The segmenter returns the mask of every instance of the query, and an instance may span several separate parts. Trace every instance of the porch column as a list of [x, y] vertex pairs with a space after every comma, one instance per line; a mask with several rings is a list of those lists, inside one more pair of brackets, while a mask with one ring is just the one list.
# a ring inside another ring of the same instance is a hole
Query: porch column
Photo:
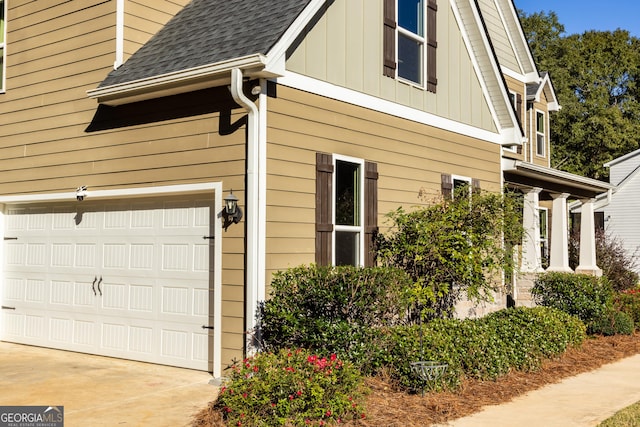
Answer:
[[552, 206], [552, 219], [551, 230], [549, 267], [546, 271], [563, 272], [574, 272], [569, 266], [568, 247], [568, 222], [567, 199], [570, 194], [566, 193], [560, 194], [552, 194], [553, 201]]
[[597, 266], [596, 259], [595, 223], [594, 216], [594, 199], [582, 199], [580, 227], [580, 243], [579, 264], [576, 269], [576, 273], [588, 274], [598, 276], [602, 276], [602, 270]]
[[521, 272], [542, 272], [540, 232], [539, 207], [539, 194], [542, 188], [534, 187], [525, 193], [524, 197], [523, 212], [523, 228], [524, 232], [522, 246], [522, 259]]

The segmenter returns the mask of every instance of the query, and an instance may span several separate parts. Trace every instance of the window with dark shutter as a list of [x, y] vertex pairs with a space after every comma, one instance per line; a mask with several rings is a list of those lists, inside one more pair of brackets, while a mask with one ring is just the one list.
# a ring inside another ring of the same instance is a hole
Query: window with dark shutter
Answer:
[[[437, 0], [383, 0], [383, 74], [388, 77], [401, 79], [421, 86], [432, 92], [436, 93], [437, 79], [437, 63], [436, 59], [437, 41]], [[426, 71], [424, 65], [426, 57]]]
[[427, 9], [427, 90], [435, 93], [437, 84], [437, 64], [436, 60], [437, 38], [437, 5], [436, 0], [428, 0]]
[[349, 157], [322, 153], [316, 153], [316, 223], [315, 262], [320, 265], [360, 265], [371, 266], [375, 265], [374, 242], [377, 231], [378, 203], [377, 183], [378, 177], [377, 164]]
[[333, 160], [332, 155], [323, 153], [316, 153], [316, 227], [315, 250], [315, 262], [319, 265], [331, 265], [332, 261], [332, 240], [333, 226], [332, 222], [333, 184]]

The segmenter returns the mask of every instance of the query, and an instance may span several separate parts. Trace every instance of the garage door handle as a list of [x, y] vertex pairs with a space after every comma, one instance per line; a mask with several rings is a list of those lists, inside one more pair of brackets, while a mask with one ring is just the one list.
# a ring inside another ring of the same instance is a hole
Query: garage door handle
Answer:
[[208, 329], [212, 330], [215, 328], [212, 326], [207, 326], [203, 325], [202, 328], [203, 329]]
[[94, 280], [92, 284], [92, 289], [95, 296], [97, 296], [96, 289], [95, 291], [95, 286], [97, 279], [97, 275], [96, 277], [95, 275]]
[[100, 296], [103, 296], [102, 291], [100, 287], [101, 284], [103, 279], [102, 276], [101, 276], [99, 280], [97, 285], [99, 293], [100, 293]]
[[16, 308], [14, 307], [2, 306], [0, 307], [4, 310], [16, 310]]

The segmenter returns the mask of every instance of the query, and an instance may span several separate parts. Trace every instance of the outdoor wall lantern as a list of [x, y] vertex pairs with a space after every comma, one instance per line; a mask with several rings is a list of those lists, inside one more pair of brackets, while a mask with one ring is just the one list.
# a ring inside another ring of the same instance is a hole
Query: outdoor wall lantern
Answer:
[[238, 198], [233, 194], [232, 189], [229, 195], [224, 198], [225, 206], [225, 212], [226, 220], [230, 223], [232, 222], [236, 224], [242, 219], [243, 213], [240, 207], [238, 207]]

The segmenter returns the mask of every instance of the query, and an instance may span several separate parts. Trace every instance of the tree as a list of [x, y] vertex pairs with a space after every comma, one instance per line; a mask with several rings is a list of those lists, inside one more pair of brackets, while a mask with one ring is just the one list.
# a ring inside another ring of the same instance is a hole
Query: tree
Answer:
[[551, 139], [554, 145], [552, 153], [552, 166], [560, 169], [598, 179], [606, 179], [608, 173], [603, 164], [640, 147], [640, 87], [638, 83], [640, 76], [640, 40], [623, 30], [609, 31], [589, 31], [582, 34], [563, 36], [564, 28], [554, 13], [535, 13], [531, 15], [519, 11], [524, 31], [539, 69], [549, 71], [562, 109], [551, 119]]

